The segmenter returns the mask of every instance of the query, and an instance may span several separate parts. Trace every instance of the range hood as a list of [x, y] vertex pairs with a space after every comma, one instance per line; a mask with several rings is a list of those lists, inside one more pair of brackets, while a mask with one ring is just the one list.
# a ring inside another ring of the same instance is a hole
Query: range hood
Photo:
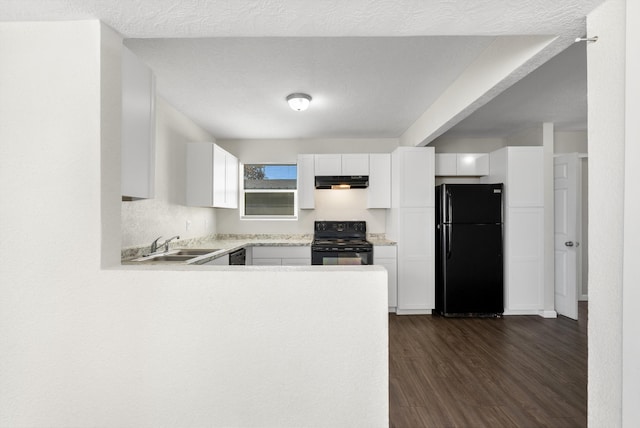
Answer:
[[315, 176], [315, 189], [360, 189], [367, 188], [369, 183], [369, 176]]

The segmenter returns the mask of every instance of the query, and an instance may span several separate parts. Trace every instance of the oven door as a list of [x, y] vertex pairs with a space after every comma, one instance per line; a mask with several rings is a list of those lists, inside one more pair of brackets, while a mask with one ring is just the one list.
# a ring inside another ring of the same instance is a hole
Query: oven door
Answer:
[[373, 252], [371, 248], [353, 249], [342, 249], [338, 250], [334, 249], [312, 248], [312, 265], [368, 265], [373, 264]]

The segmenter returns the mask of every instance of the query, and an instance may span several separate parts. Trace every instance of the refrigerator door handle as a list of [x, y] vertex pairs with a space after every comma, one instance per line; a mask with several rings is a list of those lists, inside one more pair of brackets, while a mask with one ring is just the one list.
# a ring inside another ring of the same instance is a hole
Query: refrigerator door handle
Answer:
[[445, 200], [446, 210], [445, 217], [446, 215], [445, 222], [448, 223], [451, 221], [452, 215], [452, 205], [451, 201], [452, 197], [451, 193], [447, 190], [445, 194]]
[[445, 251], [446, 249], [446, 259], [450, 259], [451, 257], [452, 250], [451, 245], [451, 237], [452, 229], [451, 225], [447, 225], [446, 230]]

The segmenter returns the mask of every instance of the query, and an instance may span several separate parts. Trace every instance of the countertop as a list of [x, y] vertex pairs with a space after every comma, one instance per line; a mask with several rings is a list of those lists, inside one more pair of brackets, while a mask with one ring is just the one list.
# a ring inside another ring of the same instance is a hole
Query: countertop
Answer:
[[[202, 264], [243, 248], [262, 246], [276, 246], [280, 247], [291, 246], [311, 246], [313, 235], [269, 235], [265, 234], [255, 235], [227, 235], [219, 234], [201, 238], [174, 241], [170, 243], [170, 251], [180, 248], [219, 249], [205, 256], [194, 257], [187, 262], [175, 262], [171, 264]], [[151, 259], [142, 262], [136, 260], [148, 251], [148, 247], [135, 247], [122, 250], [122, 264], [133, 265], [142, 265], [169, 264], [165, 261], [155, 262]], [[375, 246], [396, 246], [395, 242], [387, 239], [383, 234], [369, 234], [366, 239]]]

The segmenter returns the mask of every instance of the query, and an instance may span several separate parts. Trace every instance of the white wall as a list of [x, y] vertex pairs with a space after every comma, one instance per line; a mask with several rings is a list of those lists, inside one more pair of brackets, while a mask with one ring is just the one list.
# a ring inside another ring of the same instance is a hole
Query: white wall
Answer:
[[[191, 207], [185, 206], [186, 176], [185, 143], [195, 141], [215, 141], [212, 136], [175, 109], [162, 98], [157, 96], [156, 105], [156, 153], [155, 198], [146, 200], [123, 201], [121, 210], [122, 222], [122, 248], [148, 245], [159, 236], [166, 238], [178, 235], [183, 239], [205, 236], [216, 232], [215, 225], [215, 210], [211, 208]], [[187, 231], [187, 222], [191, 223]]]
[[586, 131], [556, 131], [554, 137], [554, 147], [555, 153], [571, 153], [575, 152], [580, 153], [588, 153], [588, 135]]
[[0, 426], [58, 427], [77, 426], [154, 427], [161, 426], [388, 426], [387, 272], [380, 267], [318, 268], [280, 268], [204, 267], [199, 271], [120, 267], [120, 134], [119, 59], [120, 37], [96, 21], [43, 23], [0, 23], [0, 81], [6, 82], [0, 102], [0, 193], [3, 201], [0, 222], [3, 244], [0, 248], [0, 338]]
[[588, 300], [589, 264], [589, 219], [589, 192], [588, 183], [589, 171], [588, 158], [581, 159], [582, 181], [582, 203], [581, 210], [582, 216], [581, 220], [582, 228], [581, 238], [582, 246], [581, 252], [582, 266], [581, 300]]
[[[623, 221], [624, 193], [634, 188], [637, 193], [637, 183], [627, 183], [627, 190], [624, 179], [625, 120], [625, 0], [608, 0], [587, 17], [587, 36], [599, 36], [598, 42], [587, 45], [588, 81], [588, 146], [590, 167], [589, 186], [590, 193], [589, 210], [590, 219], [589, 228], [590, 247], [589, 260], [589, 341], [588, 400], [589, 404], [588, 421], [589, 426], [622, 426], [622, 379], [623, 355], [622, 351], [623, 251]], [[638, 359], [627, 361], [631, 364], [637, 364]]]
[[623, 383], [622, 387], [623, 403], [622, 421], [625, 427], [640, 426], [640, 364], [640, 324], [637, 320], [637, 304], [640, 300], [640, 265], [637, 258], [640, 253], [640, 229], [638, 222], [640, 215], [640, 191], [637, 186], [640, 181], [640, 129], [640, 101], [638, 95], [640, 95], [640, 49], [640, 1], [626, 1], [626, 91], [625, 106], [626, 110], [625, 125], [625, 224], [623, 289], [624, 297], [622, 310], [623, 314]]
[[543, 125], [541, 122], [538, 126], [532, 127], [524, 130], [515, 134], [513, 134], [506, 138], [506, 146], [543, 146]]
[[[362, 220], [367, 222], [367, 230], [371, 233], [385, 233], [386, 209], [366, 209], [367, 190], [361, 189], [351, 190], [315, 190], [316, 208], [312, 210], [300, 210], [298, 221], [287, 221], [241, 220], [237, 209], [217, 209], [217, 233], [243, 233], [313, 234], [313, 221], [318, 220]], [[327, 139], [325, 140], [218, 140], [217, 143], [239, 158], [242, 163], [296, 163], [298, 154], [311, 153], [391, 153], [398, 145], [398, 139]]]

